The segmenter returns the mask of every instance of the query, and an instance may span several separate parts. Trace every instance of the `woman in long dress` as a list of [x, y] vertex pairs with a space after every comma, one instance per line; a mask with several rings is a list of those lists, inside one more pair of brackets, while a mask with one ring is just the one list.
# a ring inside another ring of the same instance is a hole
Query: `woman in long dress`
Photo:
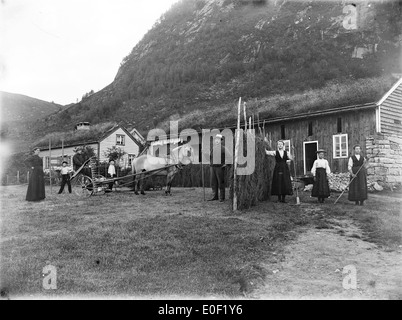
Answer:
[[311, 171], [313, 175], [314, 179], [314, 183], [312, 191], [312, 197], [317, 197], [319, 202], [320, 203], [324, 203], [325, 199], [330, 196], [330, 192], [328, 180], [328, 176], [331, 172], [328, 162], [324, 157], [324, 150], [321, 149], [316, 152], [318, 155], [318, 159], [314, 161]]
[[39, 201], [45, 199], [45, 187], [43, 167], [43, 160], [39, 157], [40, 149], [36, 148], [33, 155], [26, 159], [25, 163], [30, 169], [30, 174], [27, 191], [26, 198], [27, 201]]
[[277, 143], [277, 151], [270, 151], [266, 150], [266, 154], [270, 156], [274, 156], [276, 162], [274, 170], [272, 179], [272, 183], [271, 194], [279, 196], [277, 201], [285, 203], [285, 196], [293, 194], [290, 172], [287, 161], [293, 159], [291, 155], [284, 149], [284, 143], [281, 139]]
[[349, 186], [348, 201], [354, 201], [356, 205], [363, 205], [364, 201], [368, 198], [367, 193], [367, 174], [366, 167], [368, 164], [364, 157], [361, 154], [361, 147], [357, 145], [353, 147], [354, 152], [353, 156], [349, 158], [348, 166], [348, 170], [350, 174], [351, 182]]

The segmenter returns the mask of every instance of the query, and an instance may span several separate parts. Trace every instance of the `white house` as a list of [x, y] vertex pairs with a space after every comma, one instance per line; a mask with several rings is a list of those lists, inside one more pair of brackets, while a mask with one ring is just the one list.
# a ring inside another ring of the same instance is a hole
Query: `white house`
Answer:
[[[130, 132], [122, 126], [117, 125], [96, 137], [91, 137], [91, 139], [79, 143], [69, 144], [50, 148], [41, 148], [41, 152], [40, 156], [43, 157], [44, 169], [49, 169], [51, 159], [52, 166], [60, 166], [63, 159], [71, 165], [73, 157], [77, 148], [85, 146], [89, 146], [93, 148], [96, 156], [102, 162], [108, 160], [104, 153], [110, 148], [117, 147], [124, 151], [125, 155], [120, 159], [120, 167], [129, 167], [133, 158], [138, 155], [142, 146], [141, 142], [134, 138]], [[89, 130], [88, 125], [86, 124], [78, 124], [75, 130]]]

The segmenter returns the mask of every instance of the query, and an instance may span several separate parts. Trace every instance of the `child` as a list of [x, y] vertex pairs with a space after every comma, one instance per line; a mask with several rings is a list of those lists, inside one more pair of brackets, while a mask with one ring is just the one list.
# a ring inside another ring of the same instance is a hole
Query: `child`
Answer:
[[318, 203], [324, 203], [324, 199], [330, 197], [330, 192], [327, 174], [328, 176], [331, 172], [328, 162], [324, 157], [325, 150], [320, 149], [316, 152], [318, 155], [318, 159], [314, 161], [313, 168], [312, 166], [311, 172], [314, 177], [314, 183], [312, 191], [312, 197], [318, 197]]
[[67, 161], [63, 161], [62, 164], [61, 174], [62, 178], [61, 186], [59, 191], [58, 194], [60, 194], [63, 192], [65, 184], [67, 184], [69, 193], [72, 193], [70, 179], [70, 168], [67, 167], [68, 164]]
[[[116, 173], [115, 164], [114, 160], [110, 160], [109, 163], [108, 172], [107, 176], [111, 178], [112, 178], [116, 177]], [[111, 191], [113, 187], [114, 181], [113, 181], [109, 183], [108, 188]]]

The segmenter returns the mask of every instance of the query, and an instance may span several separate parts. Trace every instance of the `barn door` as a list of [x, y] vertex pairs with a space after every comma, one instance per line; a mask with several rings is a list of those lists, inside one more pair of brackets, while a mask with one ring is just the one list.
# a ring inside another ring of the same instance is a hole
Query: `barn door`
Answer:
[[311, 169], [315, 160], [317, 159], [317, 155], [316, 152], [318, 149], [318, 141], [313, 141], [309, 142], [303, 142], [303, 146], [304, 164], [304, 173], [305, 175], [311, 172]]

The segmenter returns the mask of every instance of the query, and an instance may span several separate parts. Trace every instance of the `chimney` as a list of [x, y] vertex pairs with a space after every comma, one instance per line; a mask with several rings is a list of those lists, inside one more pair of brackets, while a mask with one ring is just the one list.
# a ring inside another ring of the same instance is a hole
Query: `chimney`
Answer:
[[75, 126], [75, 130], [89, 130], [90, 128], [90, 123], [88, 122], [79, 122], [81, 123], [77, 123]]

